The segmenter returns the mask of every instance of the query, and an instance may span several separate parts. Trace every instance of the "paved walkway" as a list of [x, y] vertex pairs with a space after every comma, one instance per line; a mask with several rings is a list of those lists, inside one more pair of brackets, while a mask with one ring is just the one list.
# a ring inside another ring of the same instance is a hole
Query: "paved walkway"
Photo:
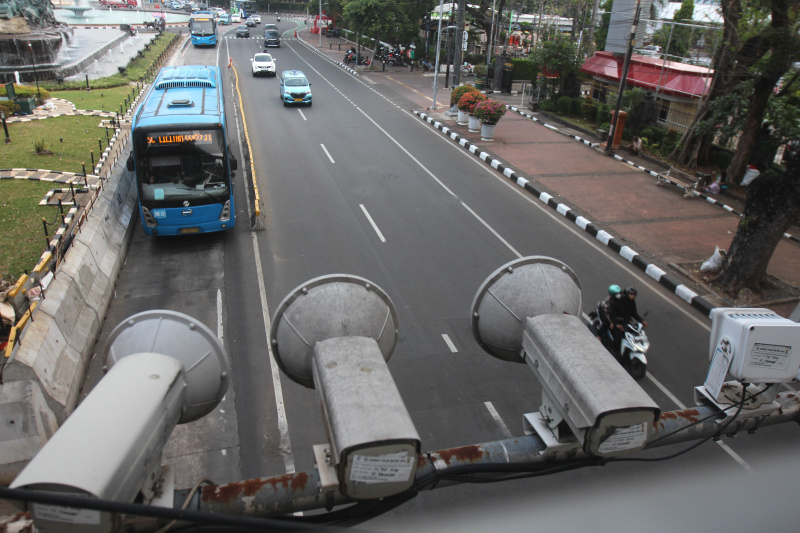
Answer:
[[[519, 184], [530, 190], [610, 248], [658, 279], [660, 270], [669, 274], [659, 281], [690, 302], [696, 293], [699, 303], [691, 303], [704, 312], [708, 306], [727, 305], [686, 273], [713, 254], [716, 245], [726, 250], [730, 245], [744, 207], [743, 198], [727, 194], [685, 197], [680, 180], [658, 187], [658, 175], [667, 169], [650, 160], [636, 157], [622, 148], [614, 159], [592, 145], [599, 140], [559, 124], [548, 117], [520, 107], [522, 96], [498, 94], [492, 96], [513, 107], [498, 124], [493, 142], [482, 142], [479, 134], [470, 132], [444, 113], [449, 109], [450, 89], [444, 87], [444, 74], [437, 81], [436, 110], [432, 110], [433, 73], [387, 66], [385, 71], [359, 71], [358, 75], [388, 86], [416, 104], [413, 112]], [[794, 227], [777, 248], [770, 264], [769, 273], [800, 288], [800, 228]], [[340, 62], [351, 42], [323, 37], [320, 48], [318, 36], [301, 31], [298, 38], [336, 62]], [[797, 301], [763, 303], [787, 317], [795, 307]]]

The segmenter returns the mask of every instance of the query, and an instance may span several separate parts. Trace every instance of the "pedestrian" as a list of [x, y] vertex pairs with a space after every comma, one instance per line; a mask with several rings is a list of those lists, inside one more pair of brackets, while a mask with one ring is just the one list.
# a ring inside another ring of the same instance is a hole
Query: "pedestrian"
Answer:
[[634, 155], [637, 155], [641, 152], [642, 148], [642, 141], [638, 136], [634, 136], [632, 141], [631, 148], [632, 152], [633, 150]]

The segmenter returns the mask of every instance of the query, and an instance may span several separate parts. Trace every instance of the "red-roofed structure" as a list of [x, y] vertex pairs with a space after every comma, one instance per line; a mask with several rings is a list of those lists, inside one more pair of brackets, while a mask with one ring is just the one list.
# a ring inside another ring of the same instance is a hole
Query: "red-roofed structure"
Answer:
[[[631, 58], [626, 86], [631, 87], [638, 87], [653, 93], [661, 110], [659, 114], [659, 122], [666, 126], [682, 130], [689, 125], [701, 99], [708, 93], [713, 76], [713, 69], [634, 54]], [[623, 68], [624, 56], [600, 50], [585, 62], [580, 70], [593, 76], [594, 80], [592, 94], [595, 99], [603, 101], [607, 93], [617, 91]]]

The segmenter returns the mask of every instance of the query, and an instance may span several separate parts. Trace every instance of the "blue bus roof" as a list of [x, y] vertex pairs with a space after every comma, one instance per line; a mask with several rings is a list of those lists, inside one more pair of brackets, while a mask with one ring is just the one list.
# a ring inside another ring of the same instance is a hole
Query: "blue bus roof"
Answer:
[[136, 112], [133, 123], [133, 128], [147, 128], [173, 124], [187, 124], [208, 125], [221, 123], [223, 110], [222, 89], [220, 85], [219, 67], [188, 65], [183, 66], [165, 67], [160, 71]]

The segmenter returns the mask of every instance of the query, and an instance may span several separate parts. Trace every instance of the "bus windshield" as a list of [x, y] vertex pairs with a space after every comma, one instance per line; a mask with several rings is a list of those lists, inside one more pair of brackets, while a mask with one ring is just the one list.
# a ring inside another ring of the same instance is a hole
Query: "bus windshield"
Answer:
[[223, 133], [221, 129], [205, 129], [186, 131], [153, 131], [137, 132], [135, 146], [137, 147], [136, 160], [137, 180], [139, 184], [141, 203], [147, 207], [175, 207], [225, 202], [230, 196], [230, 183], [226, 173], [227, 163], [224, 150]]
[[207, 35], [213, 35], [215, 30], [214, 25], [214, 20], [211, 18], [206, 18], [202, 19], [191, 19], [191, 34], [194, 35], [204, 36]]

